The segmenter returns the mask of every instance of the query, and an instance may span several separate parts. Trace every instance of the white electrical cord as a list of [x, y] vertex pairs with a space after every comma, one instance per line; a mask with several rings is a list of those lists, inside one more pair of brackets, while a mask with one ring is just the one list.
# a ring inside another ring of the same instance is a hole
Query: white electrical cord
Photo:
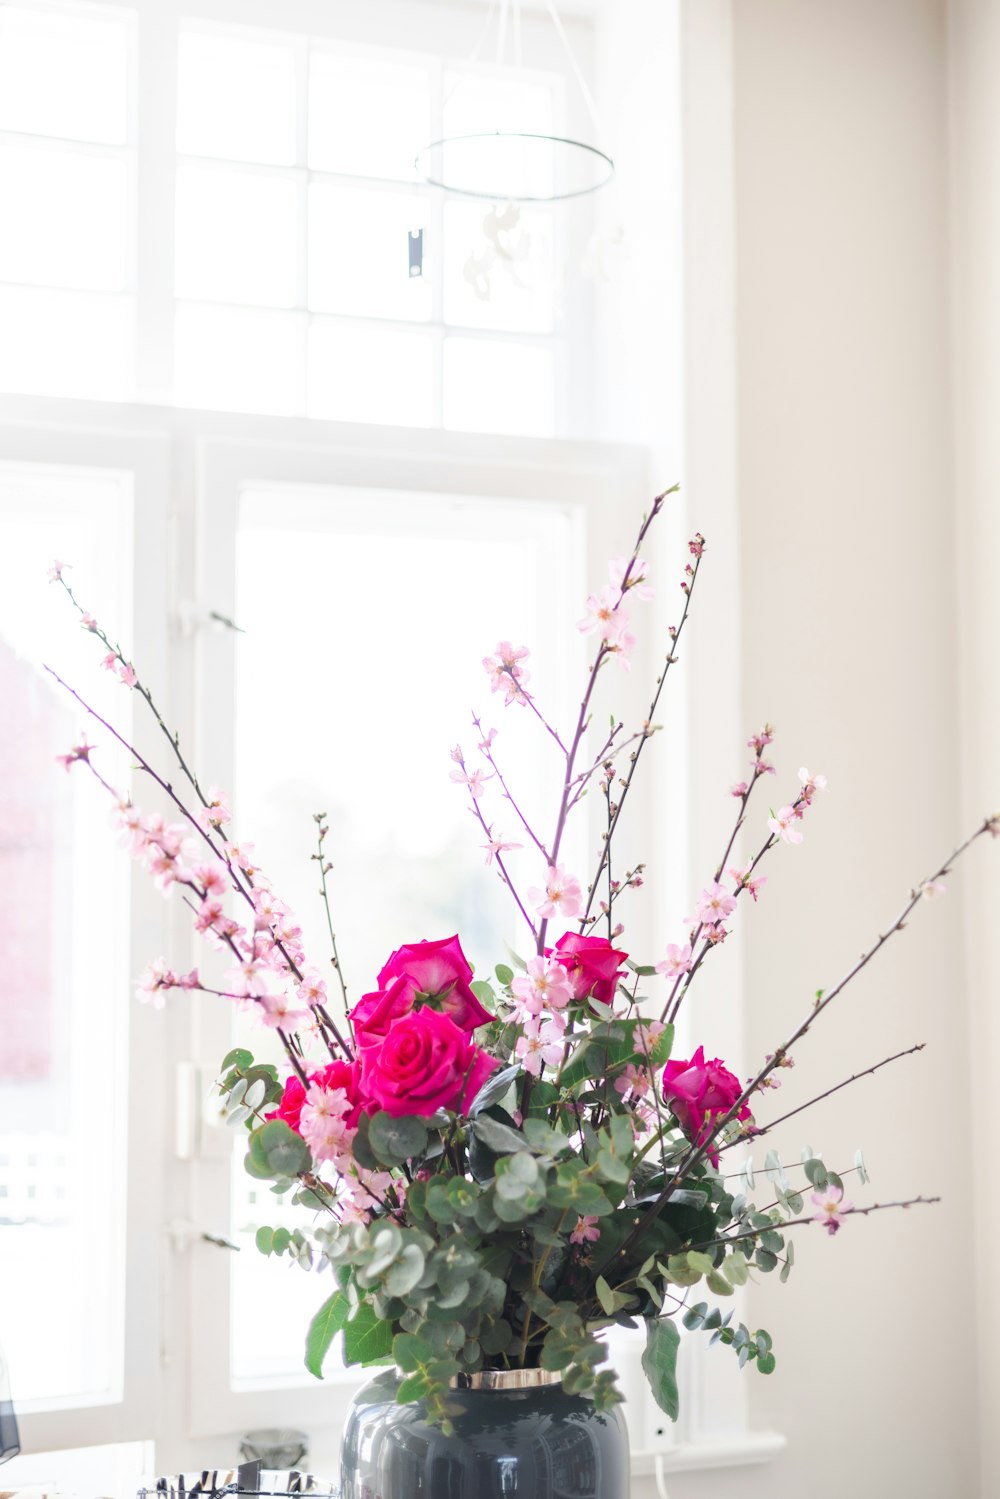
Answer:
[[664, 1460], [662, 1453], [655, 1456], [654, 1469], [657, 1491], [660, 1499], [669, 1499], [669, 1495], [666, 1487]]

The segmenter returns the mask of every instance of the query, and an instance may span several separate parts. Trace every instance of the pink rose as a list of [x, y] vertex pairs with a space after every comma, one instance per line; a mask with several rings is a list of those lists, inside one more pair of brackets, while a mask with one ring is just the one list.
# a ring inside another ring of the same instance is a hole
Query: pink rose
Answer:
[[607, 939], [567, 932], [557, 942], [554, 949], [547, 950], [547, 955], [554, 957], [565, 969], [572, 985], [574, 998], [580, 1000], [592, 997], [607, 1006], [613, 1003], [618, 980], [622, 972], [622, 966], [628, 955], [625, 951], [615, 949]]
[[[693, 1143], [700, 1144], [708, 1137], [716, 1120], [730, 1110], [743, 1091], [740, 1081], [717, 1059], [706, 1062], [703, 1047], [699, 1048], [689, 1061], [668, 1061], [662, 1075], [662, 1095], [684, 1132]], [[734, 1117], [742, 1121], [750, 1117], [750, 1108], [745, 1102]], [[718, 1166], [718, 1153], [712, 1146], [707, 1153], [714, 1166]]]
[[[361, 1068], [359, 1062], [333, 1061], [325, 1067], [309, 1075], [309, 1083], [318, 1083], [328, 1090], [343, 1088], [352, 1107], [346, 1118], [347, 1127], [354, 1128], [363, 1109], [360, 1087], [361, 1081]], [[283, 1094], [276, 1108], [265, 1116], [268, 1120], [276, 1118], [284, 1120], [296, 1133], [301, 1134], [300, 1122], [302, 1108], [306, 1099], [306, 1090], [296, 1073], [292, 1073], [286, 1080]]]
[[377, 1043], [384, 1039], [393, 1023], [413, 1010], [417, 991], [415, 984], [404, 975], [390, 982], [387, 988], [365, 994], [351, 1010], [350, 1017], [354, 1034], [359, 1047], [366, 1047]]
[[475, 1045], [467, 1031], [459, 1027], [452, 1019], [426, 1005], [396, 1020], [381, 1044], [366, 1047], [362, 1053], [362, 1089], [367, 1103], [396, 1117], [407, 1115], [428, 1116], [443, 1108], [460, 1111], [469, 1105], [487, 1077], [501, 1064]]
[[471, 988], [472, 971], [456, 936], [445, 939], [406, 944], [395, 951], [378, 975], [378, 989], [363, 996], [351, 1013], [352, 1024], [361, 1046], [367, 1046], [386, 1036], [393, 1023], [415, 1009], [425, 1005], [448, 1016], [465, 1032], [491, 1022], [492, 1017], [476, 998]]

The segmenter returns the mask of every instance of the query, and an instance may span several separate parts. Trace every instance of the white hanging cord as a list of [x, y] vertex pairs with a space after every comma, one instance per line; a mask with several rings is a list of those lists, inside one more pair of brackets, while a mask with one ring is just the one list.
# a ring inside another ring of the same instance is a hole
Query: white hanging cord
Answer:
[[496, 52], [496, 63], [498, 67], [503, 65], [506, 49], [507, 28], [510, 6], [510, 0], [501, 0], [501, 6], [499, 19]]
[[657, 1491], [661, 1499], [669, 1499], [666, 1484], [664, 1460], [662, 1455], [655, 1456], [655, 1475]]
[[546, 0], [546, 6], [559, 39], [565, 51], [574, 76], [588, 110], [593, 125], [600, 136], [602, 128], [597, 106], [575, 56], [553, 0]]
[[489, 6], [485, 22], [478, 38], [473, 48], [456, 72], [454, 82], [443, 98], [443, 107], [447, 106], [454, 94], [465, 80], [468, 74], [468, 70], [477, 62], [489, 35], [497, 5], [497, 0], [490, 0]]
[[513, 41], [514, 65], [519, 71], [523, 70], [523, 56], [521, 22], [521, 0], [513, 0]]

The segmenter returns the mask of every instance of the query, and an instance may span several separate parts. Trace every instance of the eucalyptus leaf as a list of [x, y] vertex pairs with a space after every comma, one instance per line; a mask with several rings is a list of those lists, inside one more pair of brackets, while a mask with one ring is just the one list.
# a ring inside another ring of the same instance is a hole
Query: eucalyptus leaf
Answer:
[[672, 1320], [660, 1318], [646, 1319], [647, 1342], [641, 1361], [653, 1397], [659, 1407], [674, 1421], [678, 1419], [679, 1403], [676, 1369], [677, 1353], [681, 1334]]

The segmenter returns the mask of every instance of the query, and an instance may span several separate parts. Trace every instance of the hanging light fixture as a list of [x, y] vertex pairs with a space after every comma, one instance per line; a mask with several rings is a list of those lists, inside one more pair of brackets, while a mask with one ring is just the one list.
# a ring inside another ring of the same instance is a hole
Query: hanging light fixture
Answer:
[[[548, 203], [584, 196], [606, 185], [614, 174], [614, 160], [598, 144], [527, 127], [501, 128], [446, 135], [420, 149], [414, 161], [415, 171], [425, 182], [460, 196], [506, 204]], [[496, 20], [496, 65], [510, 67], [527, 98], [531, 86], [522, 58], [520, 0], [492, 0], [481, 37], [446, 99], [446, 106], [470, 78]], [[545, 0], [545, 5], [596, 134], [600, 136], [600, 123], [595, 103], [575, 56], [553, 0]], [[513, 63], [506, 62], [508, 31], [511, 35]]]

